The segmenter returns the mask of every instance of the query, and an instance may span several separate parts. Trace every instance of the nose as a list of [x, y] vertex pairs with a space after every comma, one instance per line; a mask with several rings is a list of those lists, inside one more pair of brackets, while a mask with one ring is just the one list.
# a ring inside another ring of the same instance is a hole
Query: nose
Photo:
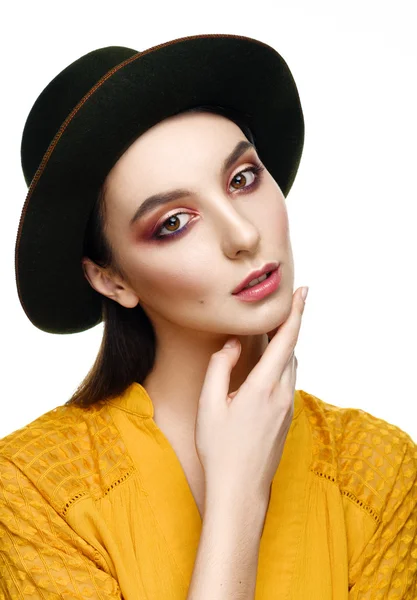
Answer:
[[225, 254], [232, 257], [241, 252], [255, 253], [257, 249], [261, 238], [259, 229], [256, 224], [249, 218], [238, 211], [230, 201], [226, 204], [222, 204], [220, 211], [221, 214], [217, 215], [219, 224], [221, 222], [221, 236], [223, 247]]

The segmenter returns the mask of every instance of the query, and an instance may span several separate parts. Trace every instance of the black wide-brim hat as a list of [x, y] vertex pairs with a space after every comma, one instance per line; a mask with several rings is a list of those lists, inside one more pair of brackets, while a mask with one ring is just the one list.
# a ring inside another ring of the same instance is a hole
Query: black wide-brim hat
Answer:
[[229, 34], [204, 34], [175, 39], [140, 52], [125, 47], [108, 47], [95, 50], [79, 58], [55, 77], [42, 92], [31, 109], [24, 128], [21, 151], [23, 173], [29, 188], [18, 228], [15, 257], [16, 282], [20, 301], [28, 317], [35, 326], [49, 333], [74, 333], [87, 330], [102, 321], [101, 295], [92, 288], [85, 277], [81, 263], [86, 225], [106, 176], [122, 154], [135, 139], [158, 122], [194, 106], [215, 105], [241, 112], [252, 132], [259, 157], [286, 196], [292, 186], [301, 157], [304, 135], [303, 115], [295, 82], [284, 59], [269, 45], [248, 37]]

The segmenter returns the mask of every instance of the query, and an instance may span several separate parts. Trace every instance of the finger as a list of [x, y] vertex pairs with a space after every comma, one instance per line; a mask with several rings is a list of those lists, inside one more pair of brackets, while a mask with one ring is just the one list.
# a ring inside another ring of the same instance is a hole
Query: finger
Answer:
[[228, 393], [228, 398], [229, 400], [233, 400], [233, 399], [236, 395], [238, 393], [239, 389], [234, 391], [229, 394]]
[[301, 295], [302, 288], [299, 288], [294, 295], [291, 311], [287, 319], [279, 328], [278, 332], [269, 343], [260, 359], [248, 376], [245, 382], [246, 385], [253, 386], [257, 389], [268, 389], [272, 390], [276, 383], [281, 379], [283, 372], [289, 361], [297, 343], [305, 304]]
[[269, 397], [268, 402], [275, 404], [281, 410], [281, 408], [286, 416], [293, 414], [294, 408], [294, 401], [297, 373], [297, 360], [295, 355], [289, 362], [285, 368], [281, 378], [276, 384]]
[[293, 353], [290, 360], [284, 369], [282, 375], [280, 379], [275, 386], [273, 390], [272, 395], [276, 389], [282, 389], [283, 386], [293, 390], [294, 385], [296, 376], [298, 363], [294, 353]]
[[241, 345], [238, 339], [236, 345], [229, 348], [224, 347], [219, 351], [211, 355], [202, 387], [199, 400], [199, 409], [205, 405], [209, 406], [212, 402], [218, 404], [220, 399], [226, 399], [230, 385], [231, 372], [239, 358], [241, 350]]
[[[295, 371], [298, 367], [298, 361], [294, 353], [292, 353], [291, 358], [287, 365], [287, 366], [284, 370], [282, 378], [281, 376], [281, 381], [286, 384], [286, 380], [284, 380], [284, 376], [286, 373], [290, 373], [290, 376], [293, 377], [293, 372], [295, 368]], [[228, 394], [228, 398], [231, 400], [234, 398], [239, 391], [239, 389]], [[286, 368], [290, 366], [292, 367], [290, 368]]]
[[294, 395], [297, 373], [297, 360], [294, 354], [284, 369], [281, 378], [276, 384], [271, 393], [269, 399], [270, 402], [278, 401], [280, 405], [282, 405], [284, 409], [288, 407], [288, 403], [294, 406]]

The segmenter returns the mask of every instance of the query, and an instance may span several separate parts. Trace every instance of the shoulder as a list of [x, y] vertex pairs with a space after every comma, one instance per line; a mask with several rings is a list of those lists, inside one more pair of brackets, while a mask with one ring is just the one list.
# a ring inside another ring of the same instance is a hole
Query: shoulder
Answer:
[[97, 498], [105, 494], [108, 487], [129, 471], [131, 464], [123, 441], [104, 403], [102, 403], [87, 409], [69, 405], [62, 405], [47, 412], [25, 426], [11, 433], [0, 440], [0, 457], [1, 469], [0, 486], [6, 486], [8, 477], [15, 480], [19, 472], [23, 476], [28, 485], [33, 485], [63, 517], [72, 502], [87, 495]]
[[417, 446], [410, 436], [399, 427], [367, 412], [359, 408], [344, 408], [333, 405], [301, 390], [305, 412], [310, 425], [313, 444], [312, 470], [338, 484], [340, 491], [370, 515], [377, 523], [390, 517], [397, 507], [400, 498], [405, 498], [412, 488], [417, 485]]

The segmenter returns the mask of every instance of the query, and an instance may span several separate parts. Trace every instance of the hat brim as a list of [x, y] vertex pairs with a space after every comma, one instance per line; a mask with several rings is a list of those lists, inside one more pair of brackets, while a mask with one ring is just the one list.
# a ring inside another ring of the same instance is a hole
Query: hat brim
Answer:
[[101, 322], [101, 295], [90, 286], [84, 275], [81, 263], [86, 225], [100, 188], [106, 176], [125, 149], [139, 136], [161, 120], [198, 105], [215, 104], [241, 111], [254, 134], [257, 152], [286, 197], [295, 178], [302, 152], [304, 137], [304, 123], [298, 92], [292, 75], [284, 59], [270, 46], [252, 38], [225, 34], [207, 34], [182, 38], [153, 47], [126, 60], [100, 80], [69, 115], [45, 155], [31, 183], [22, 213], [17, 237], [15, 258], [16, 278], [20, 301], [28, 317], [37, 328], [50, 333], [77, 333], [88, 329]]

